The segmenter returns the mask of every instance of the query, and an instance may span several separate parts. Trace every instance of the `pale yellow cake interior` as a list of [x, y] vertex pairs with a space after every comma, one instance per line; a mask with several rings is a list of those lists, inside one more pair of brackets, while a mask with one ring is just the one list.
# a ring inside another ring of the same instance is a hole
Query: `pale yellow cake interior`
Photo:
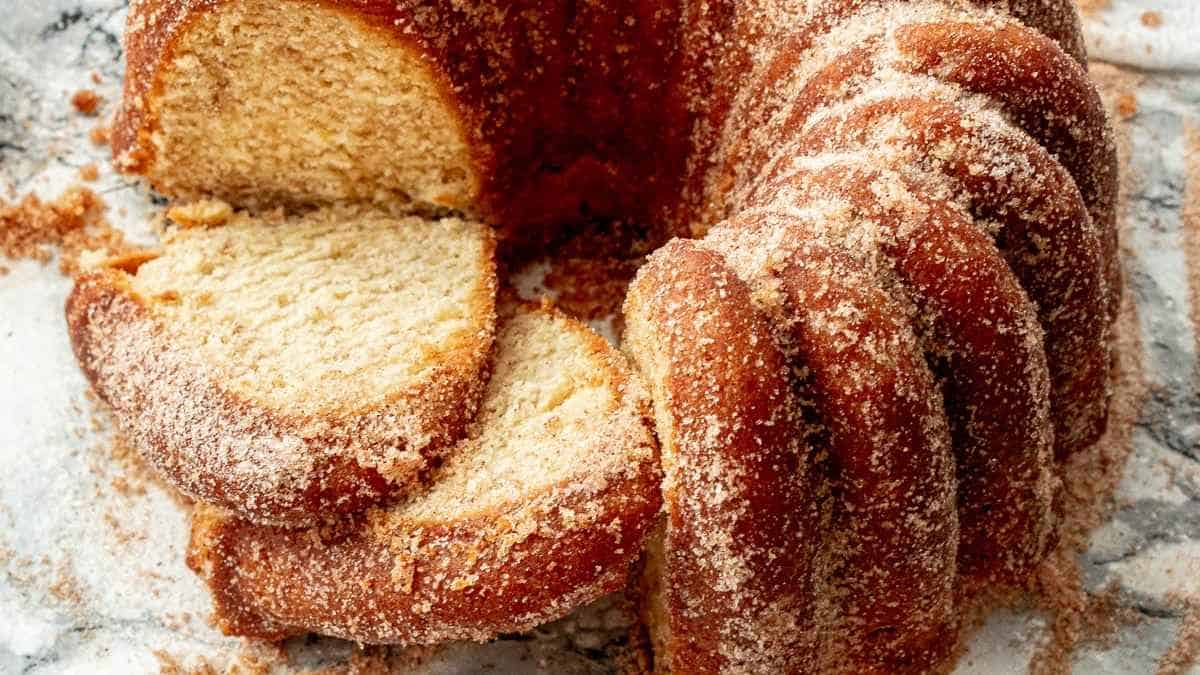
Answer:
[[521, 309], [498, 334], [494, 371], [470, 438], [462, 442], [427, 493], [397, 512], [398, 517], [417, 519], [460, 518], [486, 508], [511, 503], [523, 504], [533, 495], [576, 474], [602, 474], [612, 463], [629, 460], [625, 455], [637, 440], [619, 436], [621, 416], [636, 417], [634, 413], [618, 407], [620, 392], [611, 365], [600, 361], [608, 347], [585, 327], [572, 320], [544, 312]]
[[159, 96], [150, 97], [154, 155], [148, 175], [161, 192], [191, 199], [213, 194], [239, 206], [260, 207], [282, 204], [322, 204], [344, 201], [468, 208], [476, 192], [464, 132], [425, 62], [382, 27], [367, 25], [360, 17], [315, 3], [246, 1], [225, 3], [202, 15], [193, 28], [184, 32], [158, 85]]
[[267, 221], [238, 216], [222, 227], [182, 229], [166, 236], [162, 255], [140, 266], [131, 282], [177, 346], [197, 351], [201, 363], [210, 364], [225, 388], [279, 409], [306, 414], [354, 411], [421, 383], [439, 366], [455, 362], [481, 338], [493, 288], [489, 233], [482, 225], [451, 219], [394, 218], [372, 210], [326, 210], [302, 217]]

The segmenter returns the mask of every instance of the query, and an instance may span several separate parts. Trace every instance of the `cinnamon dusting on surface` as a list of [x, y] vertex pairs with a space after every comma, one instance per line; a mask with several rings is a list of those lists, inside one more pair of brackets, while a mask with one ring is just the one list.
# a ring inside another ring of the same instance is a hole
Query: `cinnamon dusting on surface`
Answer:
[[1072, 667], [1072, 657], [1076, 650], [1085, 645], [1112, 647], [1121, 627], [1137, 623], [1141, 618], [1133, 608], [1122, 605], [1118, 589], [1115, 584], [1097, 593], [1090, 593], [1083, 588], [1080, 569], [1073, 552], [1059, 548], [1044, 564], [1037, 580], [1038, 590], [1049, 604], [1046, 608], [1050, 613], [1050, 638], [1032, 657], [1029, 671], [1031, 675], [1069, 675]]
[[1128, 92], [1124, 92], [1118, 96], [1113, 107], [1117, 119], [1125, 122], [1138, 114], [1138, 102], [1135, 94]]
[[1158, 662], [1157, 675], [1185, 675], [1192, 667], [1200, 662], [1200, 599], [1191, 597], [1185, 598], [1174, 598], [1174, 603], [1184, 610], [1174, 641]]
[[1200, 349], [1200, 123], [1193, 122], [1185, 127], [1185, 140], [1186, 184], [1181, 212], [1184, 249], [1187, 261], [1187, 268], [1190, 302], [1190, 316], [1199, 351]]
[[1117, 361], [1113, 376], [1113, 394], [1107, 432], [1095, 445], [1071, 458], [1063, 468], [1063, 487], [1060, 495], [1063, 520], [1060, 526], [1060, 543], [1040, 568], [1034, 584], [1038, 603], [1051, 617], [1049, 641], [1035, 653], [1030, 669], [1034, 675], [1058, 675], [1070, 672], [1072, 655], [1082, 644], [1109, 644], [1119, 627], [1137, 621], [1138, 615], [1130, 608], [1120, 606], [1115, 586], [1091, 594], [1083, 586], [1078, 557], [1088, 547], [1091, 531], [1110, 519], [1117, 506], [1114, 494], [1133, 446], [1132, 433], [1149, 388], [1143, 374], [1141, 335], [1130, 293], [1126, 293], [1124, 307], [1117, 325]]
[[49, 203], [30, 193], [18, 202], [6, 202], [0, 198], [0, 256], [12, 259], [30, 259], [46, 265], [53, 257], [56, 249], [60, 252], [59, 269], [63, 274], [72, 275], [79, 273], [83, 266], [82, 259], [88, 252], [99, 251], [106, 255], [115, 255], [133, 250], [120, 231], [112, 227], [104, 217], [107, 205], [97, 193], [87, 188], [73, 186]]
[[192, 659], [193, 663], [187, 664], [168, 652], [162, 649], [151, 652], [159, 662], [159, 675], [219, 675], [218, 671], [205, 659]]
[[145, 494], [147, 485], [154, 484], [164, 485], [146, 464], [140, 453], [120, 434], [115, 433], [109, 442], [106, 455], [113, 461], [118, 473], [114, 473], [111, 477], [111, 484], [116, 492], [126, 497], [139, 497]]
[[152, 652], [159, 663], [159, 675], [267, 675], [275, 670], [275, 666], [286, 666], [285, 658], [279, 649], [273, 645], [254, 641], [245, 641], [241, 649], [230, 660], [220, 667], [205, 657], [195, 657], [184, 660], [164, 650], [156, 650]]
[[65, 605], [71, 609], [80, 608], [84, 602], [84, 593], [83, 584], [75, 574], [73, 558], [68, 553], [63, 557], [56, 560], [45, 554], [36, 559], [17, 555], [15, 551], [4, 544], [4, 540], [0, 537], [0, 565], [4, 566], [2, 575], [12, 588], [37, 596], [45, 594], [51, 603]]
[[1077, 0], [1081, 13], [1086, 16], [1093, 15], [1101, 11], [1111, 8], [1111, 0]]
[[83, 596], [79, 580], [75, 577], [67, 560], [63, 560], [59, 563], [54, 581], [48, 588], [49, 593], [54, 597], [63, 602], [73, 606], [79, 606], [82, 602]]
[[[1042, 566], [1035, 580], [1036, 601], [1050, 617], [1050, 637], [1035, 654], [1029, 668], [1037, 675], [1054, 675], [1070, 672], [1073, 651], [1084, 644], [1105, 644], [1113, 638], [1115, 629], [1137, 619], [1128, 608], [1119, 607], [1113, 587], [1094, 594], [1084, 589], [1078, 558], [1088, 547], [1092, 531], [1110, 519], [1118, 506], [1114, 496], [1128, 458], [1133, 451], [1133, 431], [1150, 388], [1144, 374], [1142, 335], [1132, 294], [1126, 288], [1115, 328], [1115, 365], [1111, 375], [1113, 394], [1110, 407], [1107, 433], [1092, 447], [1074, 456], [1063, 465], [1059, 509], [1063, 516], [1059, 529], [1059, 544]], [[1132, 151], [1128, 117], [1121, 114], [1122, 101], [1132, 100], [1143, 77], [1112, 65], [1093, 63], [1091, 73], [1108, 108], [1114, 112], [1115, 139], [1121, 171], [1117, 210], [1123, 240], [1129, 241], [1133, 221], [1128, 217], [1129, 197], [1139, 178], [1130, 168]]]
[[[113, 492], [127, 499], [136, 499], [145, 495], [149, 487], [156, 486], [173, 499], [182, 510], [189, 511], [193, 503], [188, 497], [160, 478], [146, 462], [142, 455], [116, 427], [111, 411], [92, 388], [85, 390], [85, 399], [91, 411], [88, 420], [89, 430], [101, 439], [90, 450], [88, 462], [92, 474], [102, 481], [106, 481]], [[120, 519], [112, 513], [106, 513], [103, 518], [119, 541], [125, 542], [144, 537], [143, 533], [132, 532], [125, 528]]]

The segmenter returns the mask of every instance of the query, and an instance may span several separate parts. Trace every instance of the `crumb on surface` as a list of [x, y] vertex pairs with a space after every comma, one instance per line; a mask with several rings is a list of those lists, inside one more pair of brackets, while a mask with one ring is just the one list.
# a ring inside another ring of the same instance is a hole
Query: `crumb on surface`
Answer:
[[97, 125], [90, 130], [88, 136], [91, 142], [95, 145], [100, 146], [104, 146], [110, 144], [111, 132], [110, 126], [102, 125]]
[[173, 207], [167, 212], [167, 217], [179, 226], [187, 228], [196, 227], [208, 227], [222, 225], [229, 221], [233, 214], [232, 208], [225, 202], [213, 200], [200, 200], [190, 204]]
[[94, 91], [89, 89], [80, 89], [71, 98], [71, 102], [76, 111], [84, 115], [93, 116], [97, 114], [102, 100], [100, 96]]
[[1149, 10], [1142, 13], [1140, 17], [1141, 24], [1145, 27], [1155, 29], [1161, 27], [1163, 24], [1163, 18], [1160, 12], [1152, 10]]
[[53, 201], [45, 202], [31, 193], [18, 201], [10, 202], [0, 199], [0, 256], [14, 260], [26, 259], [46, 264], [52, 260], [56, 249], [60, 252], [59, 269], [63, 274], [74, 275], [82, 270], [81, 262], [90, 251], [101, 251], [108, 255], [122, 254], [134, 248], [125, 242], [123, 234], [111, 226], [103, 216], [108, 206], [97, 193], [87, 188], [76, 186], [68, 189]]
[[1127, 120], [1137, 115], [1138, 110], [1138, 102], [1135, 94], [1128, 92], [1124, 92], [1117, 97], [1114, 105], [1115, 111], [1121, 120]]
[[80, 168], [79, 173], [80, 179], [88, 182], [92, 182], [98, 179], [99, 175], [99, 171], [98, 166], [94, 163], [88, 163]]

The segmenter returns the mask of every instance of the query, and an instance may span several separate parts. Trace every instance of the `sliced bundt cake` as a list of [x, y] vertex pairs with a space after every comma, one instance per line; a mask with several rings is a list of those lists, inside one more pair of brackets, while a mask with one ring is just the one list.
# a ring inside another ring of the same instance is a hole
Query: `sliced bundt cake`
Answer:
[[[302, 217], [261, 220], [238, 214], [218, 226], [177, 229], [165, 238], [161, 251], [141, 256], [123, 268], [110, 266], [79, 280], [66, 308], [75, 353], [99, 395], [114, 408], [119, 424], [163, 476], [186, 493], [258, 521], [295, 525], [357, 510], [414, 481], [443, 450], [462, 436], [483, 390], [494, 328], [495, 263], [493, 238], [488, 227], [455, 219], [396, 218], [370, 209], [326, 209]], [[176, 215], [183, 221], [196, 214], [193, 208]]]
[[432, 474], [428, 487], [390, 506], [374, 508], [335, 527], [295, 530], [253, 524], [209, 512], [195, 520], [190, 561], [213, 588], [219, 624], [228, 632], [272, 638], [311, 631], [371, 643], [431, 643], [456, 639], [488, 640], [503, 632], [520, 631], [565, 615], [579, 605], [622, 587], [660, 505], [657, 452], [648, 418], [648, 400], [620, 354], [586, 326], [549, 308], [513, 307], [498, 332], [494, 367], [478, 416], [464, 440], [447, 453], [444, 465]]

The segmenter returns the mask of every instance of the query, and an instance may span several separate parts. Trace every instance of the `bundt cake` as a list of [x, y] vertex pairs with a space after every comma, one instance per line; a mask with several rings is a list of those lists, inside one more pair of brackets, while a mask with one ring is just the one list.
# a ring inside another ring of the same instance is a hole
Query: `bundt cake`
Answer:
[[162, 250], [114, 264], [79, 279], [66, 307], [75, 354], [98, 394], [113, 407], [123, 430], [164, 477], [187, 494], [256, 521], [296, 525], [356, 511], [408, 486], [466, 431], [482, 394], [495, 324], [494, 238], [488, 227], [455, 219], [396, 218], [372, 209], [329, 208], [297, 217], [260, 220], [223, 208], [215, 216], [176, 208], [171, 215], [188, 223], [198, 216], [217, 226], [178, 229], [165, 236]]
[[[626, 297], [624, 349], [649, 390], [661, 459], [643, 432], [638, 389], [618, 357], [557, 313], [519, 309], [500, 335], [482, 411], [463, 440], [412, 465], [429, 468], [402, 494], [381, 476], [370, 450], [336, 451], [322, 438], [305, 449], [331, 460], [311, 499], [302, 484], [280, 497], [220, 487], [223, 467], [174, 428], [155, 423], [154, 398], [184, 387], [154, 360], [226, 358], [192, 339], [130, 354], [117, 346], [159, 340], [173, 324], [195, 332], [213, 316], [127, 319], [165, 310], [135, 293], [142, 267], [160, 276], [154, 289], [207, 286], [185, 267], [222, 228], [179, 236], [198, 239], [163, 262], [139, 260], [82, 280], [68, 311], [81, 361], [115, 407], [152, 457], [175, 454], [211, 508], [196, 519], [191, 560], [215, 593], [220, 624], [231, 633], [272, 637], [309, 630], [371, 642], [422, 643], [523, 629], [621, 584], [645, 544], [641, 594], [658, 672], [924, 672], [953, 652], [962, 607], [980, 588], [1021, 586], [1056, 539], [1057, 466], [1103, 434], [1107, 419], [1111, 329], [1122, 284], [1115, 227], [1116, 155], [1104, 110], [1089, 78], [1072, 0], [617, 0], [613, 2], [406, 0], [144, 0], [132, 3], [126, 37], [128, 74], [113, 137], [118, 166], [176, 200], [216, 197], [250, 213], [401, 209], [423, 217], [398, 223], [389, 243], [347, 228], [373, 255], [408, 260], [447, 216], [483, 222], [496, 228], [502, 257], [602, 220], [643, 223], [669, 243], [649, 257]], [[291, 235], [235, 225], [237, 278], [257, 284], [264, 266], [311, 255], [273, 252]], [[556, 377], [596, 381], [588, 403], [571, 404], [575, 384], [544, 400]], [[316, 401], [327, 395], [308, 377], [265, 384]], [[524, 344], [533, 324], [542, 325], [559, 349]], [[433, 414], [448, 427], [474, 413], [466, 390], [458, 416]], [[280, 528], [325, 514], [342, 517], [308, 529]], [[487, 334], [487, 312], [472, 305], [478, 340]], [[327, 336], [345, 349], [372, 336]], [[283, 273], [300, 282], [317, 270], [299, 266]]]

